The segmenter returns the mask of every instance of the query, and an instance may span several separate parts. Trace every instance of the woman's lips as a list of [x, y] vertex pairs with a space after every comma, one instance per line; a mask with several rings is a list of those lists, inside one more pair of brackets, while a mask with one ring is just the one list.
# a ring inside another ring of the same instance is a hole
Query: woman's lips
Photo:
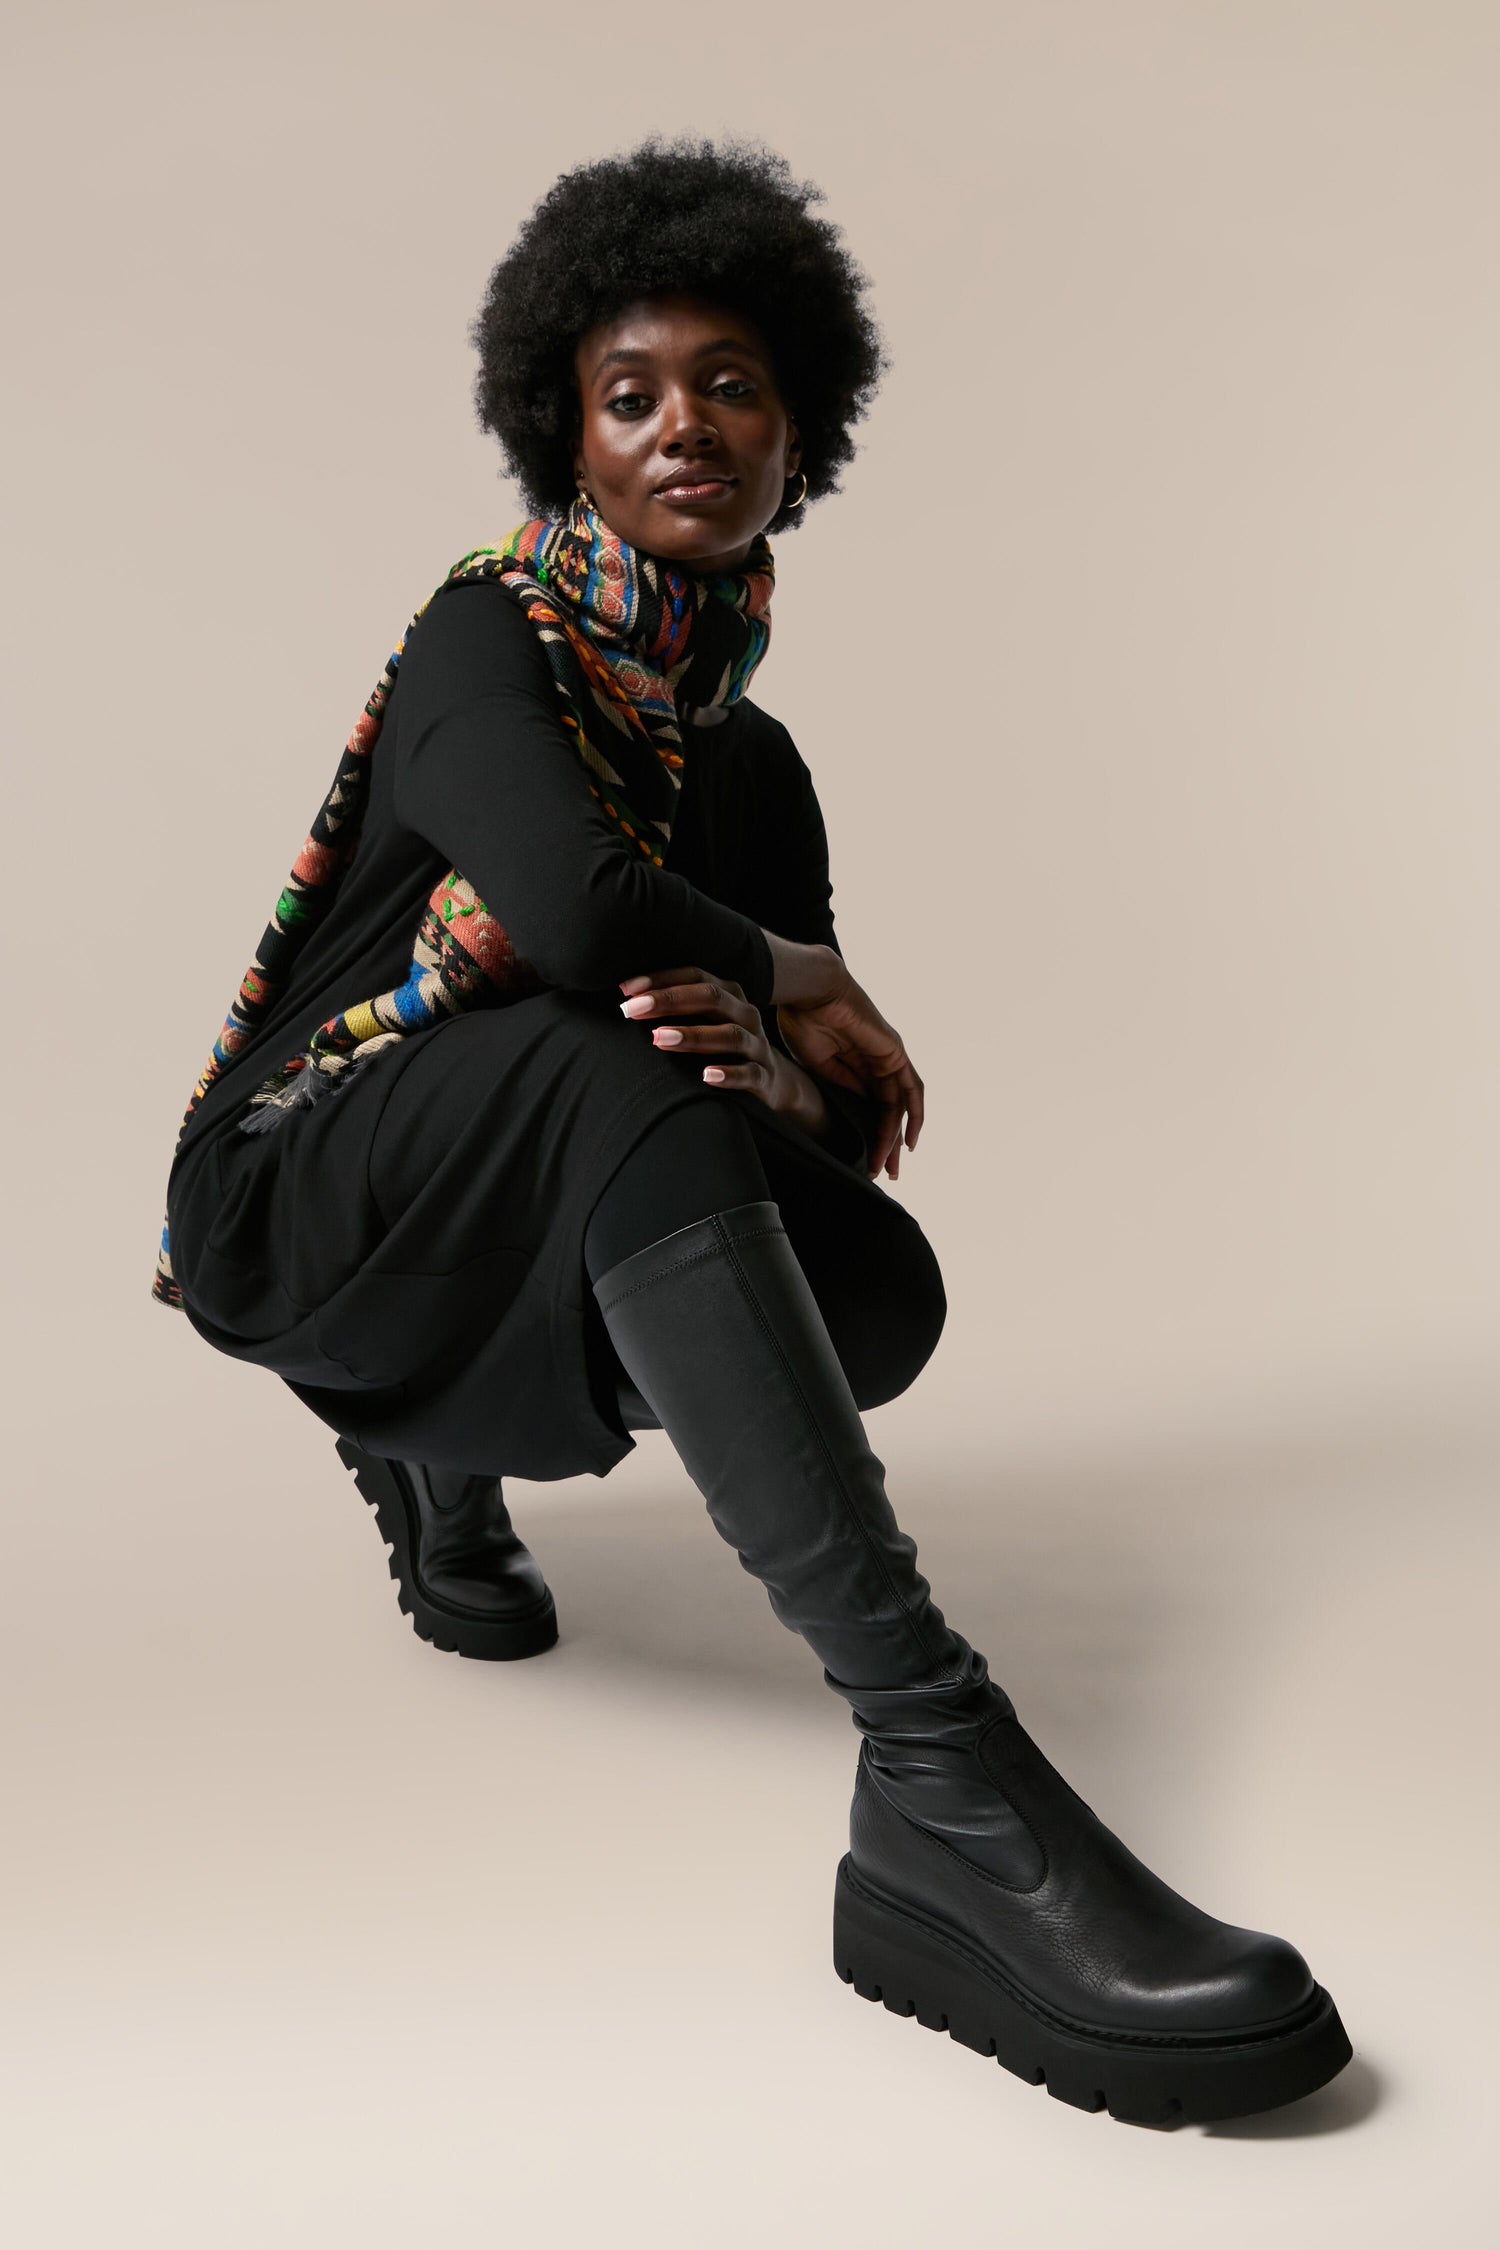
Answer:
[[678, 507], [710, 504], [726, 496], [735, 486], [737, 478], [714, 476], [691, 483], [676, 483], [658, 488], [655, 496], [662, 501]]

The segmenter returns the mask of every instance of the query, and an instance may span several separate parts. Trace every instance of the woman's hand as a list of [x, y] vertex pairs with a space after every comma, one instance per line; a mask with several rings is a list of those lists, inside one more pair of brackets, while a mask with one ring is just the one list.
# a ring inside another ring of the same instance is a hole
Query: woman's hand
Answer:
[[833, 947], [798, 945], [767, 932], [775, 971], [774, 995], [780, 1031], [787, 1044], [806, 1065], [829, 1080], [874, 1097], [882, 1110], [870, 1167], [872, 1178], [887, 1170], [892, 1181], [898, 1177], [903, 1134], [906, 1147], [914, 1150], [925, 1115], [925, 1090], [900, 1037], [853, 977]]
[[[714, 977], [699, 967], [684, 967], [621, 980], [623, 1014], [651, 1024], [653, 1044], [669, 1053], [716, 1058], [701, 1072], [706, 1084], [746, 1091], [803, 1127], [815, 1139], [823, 1137], [831, 1120], [822, 1091], [799, 1063], [780, 1052], [767, 1038], [759, 1011], [735, 981]], [[678, 1017], [694, 1018], [690, 1023], [676, 1023]]]

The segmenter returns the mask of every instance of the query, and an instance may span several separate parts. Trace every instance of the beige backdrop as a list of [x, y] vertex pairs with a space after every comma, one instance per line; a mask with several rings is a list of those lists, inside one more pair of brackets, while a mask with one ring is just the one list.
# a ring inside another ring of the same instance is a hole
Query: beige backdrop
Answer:
[[[5, 1852], [7, 2134], [0, 2202], [18, 2244], [396, 2245], [447, 2238], [887, 2250], [921, 2241], [1186, 2244], [1478, 2242], [1491, 1983], [1492, 1753], [1485, 1658], [1495, 1586], [1487, 1526], [1497, 1460], [1496, 673], [1500, 9], [1445, 0], [1033, 0], [975, 7], [531, 8], [472, 0], [172, 6], [11, 3], [6, 141], [10, 1091], [5, 1107], [14, 1295], [6, 1619], [12, 1835]], [[779, 543], [775, 645], [755, 691], [793, 729], [823, 796], [844, 947], [927, 1077], [931, 1122], [898, 1187], [943, 1260], [951, 1318], [923, 1380], [870, 1425], [937, 1591], [1067, 1773], [1152, 1864], [1213, 1910], [1291, 1935], [1338, 1997], [1361, 2059], [1297, 2112], [1208, 2134], [1148, 2135], [1076, 2114], [848, 1994], [828, 1964], [828, 1911], [854, 1767], [848, 1717], [713, 1530], [659, 1434], [610, 1478], [510, 1491], [558, 1595], [563, 1642], [532, 1665], [466, 1666], [413, 1640], [328, 1435], [273, 1378], [217, 1356], [147, 1292], [180, 1112], [350, 725], [396, 634], [455, 555], [510, 528], [519, 508], [472, 416], [467, 325], [492, 264], [557, 171], [660, 128], [761, 136], [818, 182], [866, 268], [895, 363], [842, 494]]]

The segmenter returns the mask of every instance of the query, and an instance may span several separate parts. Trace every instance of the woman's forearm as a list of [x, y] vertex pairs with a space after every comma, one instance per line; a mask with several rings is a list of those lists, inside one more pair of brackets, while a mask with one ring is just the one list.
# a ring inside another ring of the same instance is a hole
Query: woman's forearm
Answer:
[[732, 909], [676, 872], [653, 864], [608, 816], [581, 760], [559, 753], [558, 693], [536, 633], [515, 601], [492, 581], [450, 587], [426, 609], [400, 664], [401, 721], [394, 734], [393, 803], [398, 823], [458, 869], [502, 926], [511, 946], [548, 987], [600, 991], [637, 972], [695, 963], [739, 984], [758, 1004], [769, 999], [771, 963], [758, 920]]

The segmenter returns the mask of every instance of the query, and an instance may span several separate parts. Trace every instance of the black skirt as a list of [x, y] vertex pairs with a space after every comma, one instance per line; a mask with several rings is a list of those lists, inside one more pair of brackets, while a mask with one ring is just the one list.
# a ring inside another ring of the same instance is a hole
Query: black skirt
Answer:
[[609, 993], [555, 990], [454, 1018], [382, 1049], [349, 1082], [260, 1136], [237, 1130], [238, 1106], [181, 1149], [167, 1191], [173, 1258], [187, 1319], [218, 1350], [274, 1371], [330, 1427], [385, 1455], [541, 1481], [606, 1472], [634, 1448], [614, 1400], [618, 1364], [587, 1278], [582, 1243], [591, 1211], [618, 1165], [657, 1119], [686, 1102], [735, 1101], [751, 1123], [772, 1192], [862, 1410], [904, 1392], [935, 1350], [947, 1310], [938, 1261], [912, 1215], [860, 1170], [743, 1091], [706, 1088], [694, 1060], [657, 1049]]

